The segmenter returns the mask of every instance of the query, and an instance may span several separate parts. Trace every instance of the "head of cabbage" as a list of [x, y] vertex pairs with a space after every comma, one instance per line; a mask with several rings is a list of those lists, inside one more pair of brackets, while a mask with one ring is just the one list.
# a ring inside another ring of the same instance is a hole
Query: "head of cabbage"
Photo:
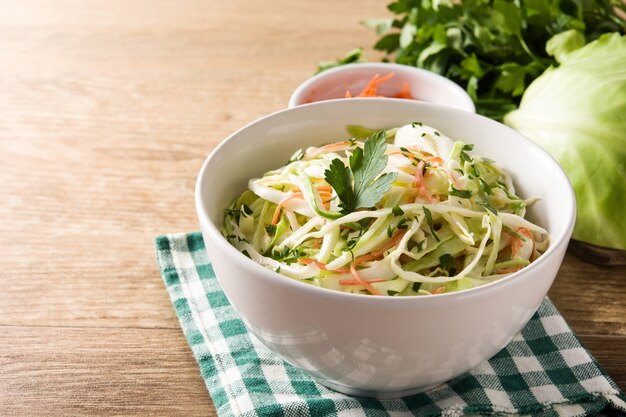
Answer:
[[583, 47], [584, 37], [576, 31], [569, 31], [552, 38], [546, 47], [547, 51], [556, 57], [560, 65], [547, 70], [528, 87], [522, 98], [519, 109], [508, 114], [504, 120], [506, 124], [528, 137], [548, 151], [559, 163], [569, 177], [575, 192], [577, 201], [577, 220], [572, 238], [585, 242], [605, 247], [626, 250], [626, 35], [621, 36], [617, 33], [606, 34]]

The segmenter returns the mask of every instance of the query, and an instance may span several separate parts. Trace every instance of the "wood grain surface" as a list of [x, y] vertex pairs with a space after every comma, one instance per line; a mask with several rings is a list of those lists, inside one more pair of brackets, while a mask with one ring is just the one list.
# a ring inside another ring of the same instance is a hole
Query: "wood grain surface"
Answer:
[[[292, 90], [314, 72], [316, 62], [336, 58], [356, 46], [370, 47], [376, 35], [358, 25], [362, 19], [387, 15], [384, 0], [363, 0], [299, 2], [283, 0], [190, 0], [179, 2], [160, 0], [59, 0], [0, 0], [0, 219], [3, 228], [0, 234], [0, 415], [216, 415], [156, 268], [152, 239], [159, 233], [198, 230], [193, 201], [194, 178], [209, 151], [231, 132], [258, 117], [283, 108]], [[603, 268], [586, 264], [568, 254], [550, 295], [570, 324], [622, 388], [626, 388], [626, 267]]]

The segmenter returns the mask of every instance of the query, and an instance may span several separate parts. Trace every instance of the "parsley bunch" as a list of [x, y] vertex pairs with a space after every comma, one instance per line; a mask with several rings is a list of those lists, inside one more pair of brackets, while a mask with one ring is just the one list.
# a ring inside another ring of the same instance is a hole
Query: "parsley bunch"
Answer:
[[[558, 64], [546, 51], [546, 43], [554, 35], [573, 29], [582, 32], [588, 43], [606, 32], [625, 32], [626, 22], [616, 9], [626, 10], [624, 3], [620, 0], [468, 0], [459, 1], [397, 0], [388, 5], [388, 9], [395, 14], [395, 18], [375, 19], [363, 22], [366, 26], [374, 28], [381, 37], [374, 48], [388, 53], [384, 61], [393, 58], [399, 63], [424, 68], [447, 77], [465, 88], [475, 102], [479, 113], [497, 120], [516, 108], [526, 87], [549, 67]], [[336, 64], [362, 61], [359, 50], [350, 52], [349, 58]], [[330, 66], [326, 62], [320, 70]]]

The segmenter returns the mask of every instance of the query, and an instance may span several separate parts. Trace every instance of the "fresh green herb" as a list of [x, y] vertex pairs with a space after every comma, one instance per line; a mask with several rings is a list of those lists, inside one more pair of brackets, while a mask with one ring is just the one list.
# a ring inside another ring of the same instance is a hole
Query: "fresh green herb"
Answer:
[[348, 52], [345, 56], [340, 59], [336, 61], [330, 61], [320, 62], [318, 65], [318, 72], [320, 72], [337, 66], [349, 64], [353, 63], [364, 62], [362, 58], [363, 52], [363, 48], [357, 48]]
[[304, 153], [302, 149], [298, 149], [289, 159], [287, 164], [289, 164], [293, 162], [301, 160], [304, 156]]
[[242, 204], [241, 207], [241, 212], [247, 217], [251, 216], [254, 212], [253, 211], [248, 205], [244, 204]]
[[471, 179], [480, 177], [480, 172], [475, 164], [471, 164], [470, 166], [471, 174], [470, 172], [470, 177]]
[[280, 249], [274, 248], [271, 254], [271, 257], [276, 260], [284, 262], [288, 264], [295, 262], [300, 258], [307, 256], [307, 254], [304, 248], [299, 246], [292, 248], [285, 246]]
[[372, 218], [363, 218], [357, 222], [361, 227], [361, 234], [362, 234], [364, 229], [368, 227], [372, 221]]
[[352, 239], [347, 242], [347, 248], [345, 248], [349, 251], [351, 251], [355, 246], [358, 241], [358, 239]]
[[238, 223], [240, 219], [241, 211], [238, 209], [224, 209], [225, 215], [229, 217], [231, 217]]
[[411, 153], [406, 147], [400, 147], [400, 150], [404, 152]]
[[408, 228], [406, 222], [407, 224], [407, 220], [406, 218], [402, 218], [398, 224], [397, 224], [396, 228], [399, 229], [406, 229]]
[[265, 226], [265, 228], [266, 232], [271, 235], [275, 234], [276, 230], [276, 225], [269, 224]]
[[365, 141], [364, 150], [357, 146], [349, 160], [350, 167], [346, 167], [343, 161], [338, 158], [332, 160], [329, 169], [325, 171], [325, 179], [332, 186], [339, 197], [343, 214], [348, 214], [359, 208], [368, 208], [375, 205], [389, 189], [397, 177], [397, 173], [387, 173], [380, 175], [387, 163], [386, 148], [386, 135], [384, 131], [379, 131]]
[[472, 159], [470, 155], [465, 152], [473, 150], [474, 146], [473, 144], [467, 144], [465, 145], [464, 145], [460, 153], [460, 157], [462, 161], [471, 163]]
[[492, 212], [492, 213], [497, 215], [498, 213], [496, 209], [486, 202], [482, 201], [483, 202], [478, 202], [476, 203], [483, 207], [487, 210]]
[[275, 272], [280, 273], [281, 268], [280, 267], [279, 265], [275, 270]]
[[421, 122], [413, 122], [412, 121], [411, 126], [414, 128], [418, 126], [421, 126], [419, 127], [423, 126], [423, 123]]
[[452, 255], [448, 254], [445, 254], [439, 257], [439, 259], [440, 265], [442, 269], [448, 270], [452, 263], [454, 259]]
[[451, 189], [448, 194], [452, 196], [455, 196], [460, 198], [469, 199], [472, 197], [472, 191], [468, 190], [459, 190], [454, 187], [454, 185], [451, 185]]
[[491, 195], [492, 191], [491, 187], [481, 178], [478, 178], [480, 187], [483, 192], [488, 195]]
[[400, 216], [404, 214], [404, 211], [397, 205], [396, 205], [392, 208], [392, 212], [395, 217]]
[[421, 282], [414, 282], [412, 286], [412, 291], [417, 292], [418, 292], [422, 284]]
[[526, 240], [523, 236], [514, 231], [513, 229], [508, 226], [503, 224], [502, 227], [506, 232], [515, 237], [525, 242]]
[[283, 249], [274, 249], [271, 255], [273, 259], [277, 260], [281, 260], [287, 258], [291, 252], [291, 248], [285, 246], [281, 248]]
[[423, 210], [428, 224], [430, 229], [431, 233], [438, 243], [440, 240], [437, 234], [434, 229], [434, 223], [432, 217], [432, 215], [429, 209], [423, 206]]
[[[434, 1], [394, 0], [388, 7], [394, 17], [363, 22], [368, 26], [376, 29], [380, 38], [374, 47], [389, 54], [382, 60], [389, 60], [393, 57], [397, 63], [420, 67], [437, 73], [449, 78], [465, 88], [476, 103], [479, 113], [498, 120], [518, 105], [522, 94], [530, 83], [548, 68], [558, 63], [546, 50], [550, 39], [556, 35], [571, 30], [580, 31], [587, 43], [608, 32], [624, 32], [626, 25], [622, 14], [617, 14], [616, 9], [626, 10], [624, 2], [620, 0], [556, 1], [526, 0], [510, 1], [502, 0]], [[351, 62], [361, 59], [359, 55], [351, 58]]]
[[440, 136], [440, 133], [438, 131], [434, 131], [434, 135], [436, 136]]
[[364, 228], [363, 227], [360, 223], [356, 222], [348, 222], [343, 224], [343, 225], [353, 231], [360, 231]]
[[387, 290], [388, 295], [390, 296], [394, 296], [400, 293], [399, 291], [389, 290]]

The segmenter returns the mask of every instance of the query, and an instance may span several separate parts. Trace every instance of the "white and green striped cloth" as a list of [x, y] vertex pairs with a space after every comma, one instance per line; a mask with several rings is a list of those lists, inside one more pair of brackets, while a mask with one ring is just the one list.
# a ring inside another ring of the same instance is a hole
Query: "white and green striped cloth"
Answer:
[[230, 305], [215, 277], [200, 233], [159, 236], [156, 240], [157, 257], [164, 281], [186, 337], [192, 349], [215, 406], [220, 417], [250, 416], [398, 416], [524, 415], [543, 416], [582, 416], [603, 413], [613, 416], [626, 414], [626, 398], [575, 336], [551, 302], [547, 298], [523, 331], [505, 348], [492, 358], [463, 375], [424, 393], [396, 400], [379, 400], [346, 396], [319, 385], [302, 371], [282, 361], [251, 335]]

